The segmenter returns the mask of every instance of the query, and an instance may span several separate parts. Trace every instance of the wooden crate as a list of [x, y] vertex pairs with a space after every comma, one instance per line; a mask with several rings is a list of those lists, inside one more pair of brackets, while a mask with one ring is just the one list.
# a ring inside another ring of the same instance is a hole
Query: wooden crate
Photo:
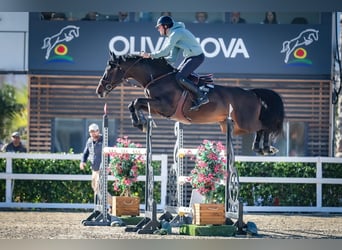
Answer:
[[226, 221], [225, 215], [225, 211], [224, 204], [208, 204], [197, 203], [193, 204], [193, 212], [192, 210], [193, 216], [193, 221], [192, 223], [196, 225], [221, 225], [225, 224], [225, 219]]
[[133, 197], [117, 196], [113, 196], [112, 205], [112, 215], [117, 216], [128, 215], [135, 216], [139, 216], [140, 214], [140, 198], [138, 197]]

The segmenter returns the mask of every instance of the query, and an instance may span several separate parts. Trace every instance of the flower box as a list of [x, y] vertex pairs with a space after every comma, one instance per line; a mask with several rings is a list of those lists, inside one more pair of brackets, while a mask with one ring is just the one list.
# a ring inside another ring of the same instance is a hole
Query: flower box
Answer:
[[224, 204], [213, 204], [199, 203], [195, 203], [192, 208], [193, 218], [192, 224], [199, 225], [221, 225], [225, 224], [226, 219], [225, 216], [225, 209]]
[[140, 198], [138, 197], [115, 196], [114, 196], [113, 195], [112, 208], [112, 215], [117, 216], [127, 215], [134, 216], [139, 216], [140, 214]]

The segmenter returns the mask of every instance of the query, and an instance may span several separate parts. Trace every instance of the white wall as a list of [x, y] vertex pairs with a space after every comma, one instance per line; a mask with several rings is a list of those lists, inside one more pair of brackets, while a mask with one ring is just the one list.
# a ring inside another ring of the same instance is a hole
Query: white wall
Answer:
[[28, 38], [29, 20], [29, 16], [27, 12], [0, 12], [0, 72], [7, 72], [28, 71]]

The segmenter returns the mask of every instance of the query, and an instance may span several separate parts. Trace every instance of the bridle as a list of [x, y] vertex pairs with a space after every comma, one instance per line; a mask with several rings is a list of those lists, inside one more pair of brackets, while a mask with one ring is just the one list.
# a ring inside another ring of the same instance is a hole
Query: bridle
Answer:
[[[109, 64], [112, 70], [114, 65], [115, 68], [117, 68], [123, 72], [122, 80], [128, 82], [127, 77], [128, 74], [134, 66], [140, 62], [143, 58], [144, 57], [139, 57], [134, 63], [127, 68], [127, 70], [123, 70], [119, 63], [115, 62], [112, 60], [109, 61]], [[174, 73], [176, 73], [176, 71], [175, 70], [161, 75], [155, 78], [154, 78], [151, 73], [151, 80], [145, 85], [144, 89], [146, 89], [152, 84], [165, 77]], [[107, 80], [103, 79], [101, 83], [102, 86], [109, 92], [114, 88], [112, 83], [111, 80]], [[103, 85], [105, 82], [105, 86]]]
[[[109, 66], [113, 69], [117, 68], [123, 72], [124, 73], [122, 79], [123, 80], [127, 82], [127, 77], [126, 77], [128, 73], [139, 61], [143, 59], [142, 57], [138, 58], [127, 70], [123, 70], [119, 63], [115, 62], [112, 60], [109, 61]], [[112, 90], [114, 87], [111, 81], [111, 80], [102, 79], [101, 84], [108, 92], [112, 91]], [[105, 83], [105, 85], [102, 84]], [[113, 67], [114, 65], [114, 68]]]

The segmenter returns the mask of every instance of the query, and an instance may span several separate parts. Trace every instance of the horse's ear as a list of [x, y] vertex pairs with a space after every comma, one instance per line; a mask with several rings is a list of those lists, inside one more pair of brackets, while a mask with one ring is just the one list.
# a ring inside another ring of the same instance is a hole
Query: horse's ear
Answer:
[[116, 56], [114, 52], [112, 51], [110, 51], [110, 57], [112, 61], [113, 59], [113, 62], [116, 58]]

